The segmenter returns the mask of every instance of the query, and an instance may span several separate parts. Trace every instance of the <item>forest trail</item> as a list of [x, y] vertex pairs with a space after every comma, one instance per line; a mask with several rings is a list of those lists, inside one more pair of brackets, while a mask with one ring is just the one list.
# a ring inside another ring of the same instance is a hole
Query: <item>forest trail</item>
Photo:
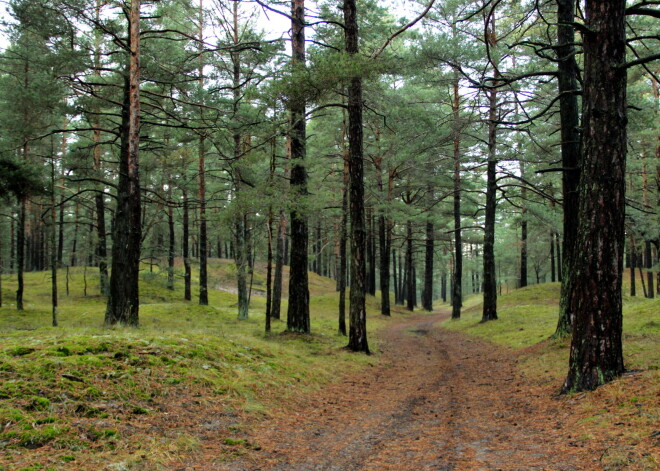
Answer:
[[551, 397], [552, 389], [532, 384], [518, 373], [513, 351], [434, 326], [448, 317], [449, 313], [441, 312], [432, 315], [419, 315], [390, 325], [382, 335], [382, 363], [372, 369], [353, 376], [349, 376], [287, 406], [271, 420], [254, 426], [248, 440], [259, 447], [234, 462], [214, 461], [213, 451], [207, 449], [205, 464], [196, 463], [187, 469], [218, 469], [236, 471], [277, 470], [285, 471], [304, 470], [342, 471], [355, 470], [600, 470], [597, 454], [571, 435], [573, 421], [570, 411], [562, 408], [562, 401]]

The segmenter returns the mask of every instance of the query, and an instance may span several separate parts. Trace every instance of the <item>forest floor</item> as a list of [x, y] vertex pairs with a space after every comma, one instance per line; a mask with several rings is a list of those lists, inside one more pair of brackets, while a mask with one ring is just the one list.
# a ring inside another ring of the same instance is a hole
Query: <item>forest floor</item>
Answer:
[[181, 470], [339, 470], [592, 470], [603, 469], [599, 462], [606, 444], [581, 438], [576, 424], [580, 419], [571, 408], [577, 398], [555, 395], [557, 386], [540, 386], [519, 372], [514, 350], [436, 327], [449, 313], [441, 312], [432, 315], [421, 315], [390, 324], [381, 335], [382, 359], [377, 365], [356, 375], [349, 375], [319, 391], [289, 401], [267, 421], [253, 423], [245, 433], [246, 452], [233, 460], [227, 461], [227, 456], [219, 457], [213, 440], [204, 441], [199, 461], [185, 463]]

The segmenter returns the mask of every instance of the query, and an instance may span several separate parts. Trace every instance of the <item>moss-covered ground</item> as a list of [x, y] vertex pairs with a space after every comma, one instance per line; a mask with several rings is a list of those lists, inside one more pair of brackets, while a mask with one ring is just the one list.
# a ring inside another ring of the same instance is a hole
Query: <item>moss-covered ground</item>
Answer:
[[[194, 453], [200, 442], [192, 433], [165, 440], [151, 439], [155, 431], [143, 433], [139, 424], [167, 419], [171, 402], [208, 404], [228, 416], [264, 414], [282, 398], [318, 388], [342, 373], [372, 364], [378, 359], [345, 351], [346, 338], [337, 334], [337, 297], [334, 281], [310, 273], [312, 335], [284, 334], [285, 322], [274, 320], [272, 333], [265, 335], [265, 297], [252, 295], [249, 320], [237, 321], [236, 297], [233, 293], [233, 264], [225, 260], [211, 260], [209, 306], [198, 306], [194, 284], [192, 302], [184, 302], [182, 279], [178, 278], [173, 292], [166, 288], [166, 273], [145, 266], [140, 282], [141, 300], [139, 328], [103, 328], [105, 299], [99, 296], [95, 269], [77, 268], [59, 272], [59, 327], [51, 328], [50, 275], [44, 272], [25, 274], [25, 311], [16, 311], [14, 303], [15, 276], [3, 275], [3, 306], [0, 310], [0, 470], [61, 469], [93, 469], [115, 463], [119, 469], [169, 468], [174, 455], [187, 452]], [[371, 333], [382, 325], [375, 298], [368, 299]], [[254, 288], [257, 294], [264, 280], [259, 271], [254, 276]], [[228, 433], [238, 426], [230, 420], [218, 433]], [[241, 439], [227, 437], [227, 447], [240, 447]], [[285, 320], [287, 300], [283, 301], [282, 314]]]

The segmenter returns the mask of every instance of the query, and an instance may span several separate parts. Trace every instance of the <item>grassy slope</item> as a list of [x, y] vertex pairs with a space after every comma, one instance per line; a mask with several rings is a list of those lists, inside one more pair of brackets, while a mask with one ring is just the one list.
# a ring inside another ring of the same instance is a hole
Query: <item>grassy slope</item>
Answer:
[[[605, 469], [657, 469], [660, 464], [660, 443], [657, 435], [660, 419], [660, 300], [624, 296], [624, 352], [626, 368], [630, 371], [624, 377], [593, 392], [562, 398], [567, 408], [580, 416], [580, 430], [575, 433], [584, 440], [598, 439], [610, 444], [600, 460]], [[567, 370], [569, 339], [558, 340], [550, 339], [555, 329], [558, 309], [559, 283], [547, 283], [513, 291], [498, 299], [498, 321], [480, 324], [482, 304], [479, 297], [468, 298], [461, 320], [444, 322], [444, 327], [484, 338], [518, 351], [519, 365], [525, 375], [555, 391], [559, 390]]]
[[[337, 297], [333, 281], [310, 274], [312, 336], [281, 335], [285, 323], [274, 320], [273, 335], [263, 334], [265, 298], [253, 296], [249, 321], [236, 320], [236, 296], [220, 289], [210, 289], [210, 307], [201, 307], [194, 302], [182, 302], [183, 292], [180, 280], [174, 292], [165, 289], [165, 274], [144, 272], [141, 281], [142, 304], [140, 329], [103, 329], [104, 298], [83, 295], [85, 272], [79, 267], [70, 271], [68, 296], [64, 293], [65, 274], [60, 272], [60, 328], [50, 327], [50, 279], [47, 273], [31, 273], [26, 275], [26, 310], [18, 313], [12, 304], [16, 278], [3, 276], [4, 307], [0, 308], [0, 469], [71, 469], [84, 464], [84, 469], [93, 469], [108, 460], [132, 470], [144, 466], [143, 454], [151, 466], [161, 465], [167, 470], [177, 454], [197, 451], [200, 440], [194, 436], [157, 440], [142, 437], [140, 423], [159, 420], [172, 400], [182, 402], [189, 398], [220, 408], [228, 414], [265, 414], [278, 398], [317, 388], [340, 373], [376, 362], [375, 358], [351, 354], [342, 349], [347, 340], [336, 333]], [[227, 261], [211, 261], [210, 276], [215, 288], [231, 289], [233, 265]], [[93, 269], [87, 269], [88, 295], [97, 291]], [[373, 315], [369, 326], [372, 331], [386, 322]], [[260, 289], [264, 279], [257, 273], [254, 288]], [[376, 301], [368, 300], [370, 312], [376, 313]], [[228, 436], [228, 445], [242, 444]]]

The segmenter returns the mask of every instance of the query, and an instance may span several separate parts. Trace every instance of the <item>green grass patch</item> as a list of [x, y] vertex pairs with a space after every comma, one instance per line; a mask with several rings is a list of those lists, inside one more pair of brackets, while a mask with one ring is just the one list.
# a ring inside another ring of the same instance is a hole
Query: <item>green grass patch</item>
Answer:
[[[579, 434], [590, 439], [597, 437], [604, 442], [614, 443], [603, 455], [601, 462], [604, 468], [610, 470], [636, 469], [641, 470], [656, 470], [660, 464], [656, 439], [652, 438], [660, 421], [660, 407], [656, 399], [660, 396], [660, 336], [660, 299], [624, 296], [623, 321], [623, 344], [625, 366], [631, 373], [588, 394], [581, 394], [577, 400], [572, 400], [575, 414], [580, 417], [578, 422]], [[559, 283], [548, 283], [515, 290], [498, 298], [498, 320], [481, 323], [482, 301], [470, 298], [459, 320], [449, 320], [443, 323], [443, 327], [479, 337], [519, 351], [518, 365], [522, 373], [537, 383], [558, 391], [567, 372], [570, 338], [552, 339], [558, 316]]]
[[[209, 267], [209, 307], [183, 301], [183, 285], [178, 277], [174, 290], [168, 290], [166, 273], [155, 266], [153, 273], [147, 268], [140, 275], [140, 328], [104, 328], [105, 299], [98, 295], [96, 272], [91, 268], [74, 268], [58, 273], [60, 296], [59, 327], [51, 328], [50, 279], [47, 273], [27, 273], [25, 277], [25, 311], [18, 312], [10, 302], [0, 309], [0, 447], [9, 452], [0, 454], [0, 469], [19, 469], [37, 461], [48, 448], [61, 463], [85, 463], [85, 469], [98, 468], [105, 458], [129, 466], [144, 466], [142, 455], [165, 470], [176, 453], [194, 453], [199, 447], [200, 438], [177, 431], [181, 438], [154, 438], [154, 432], [135, 424], [169, 422], [168, 409], [184, 402], [203, 411], [208, 404], [230, 417], [246, 414], [266, 415], [284, 399], [318, 389], [341, 374], [374, 364], [377, 357], [351, 354], [343, 348], [348, 340], [337, 333], [337, 295], [334, 281], [310, 273], [312, 335], [284, 333], [286, 322], [273, 319], [273, 332], [264, 334], [265, 299], [258, 295], [264, 274], [255, 273], [249, 320], [237, 320], [237, 298], [231, 291], [235, 283], [230, 260], [211, 260]], [[370, 297], [367, 301], [370, 333], [387, 323], [377, 312], [378, 301]], [[17, 279], [3, 274], [4, 303], [12, 299]], [[371, 351], [378, 352], [377, 339], [370, 337]], [[235, 426], [236, 419], [221, 426]], [[281, 310], [286, 314], [286, 299]]]

